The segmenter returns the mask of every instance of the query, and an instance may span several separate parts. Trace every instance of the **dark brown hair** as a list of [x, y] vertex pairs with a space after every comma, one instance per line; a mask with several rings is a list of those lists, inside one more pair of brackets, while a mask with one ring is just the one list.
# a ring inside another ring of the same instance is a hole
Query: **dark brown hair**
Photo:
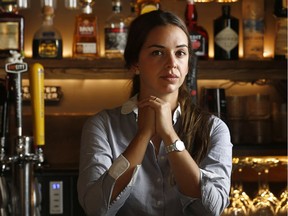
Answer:
[[[211, 127], [210, 114], [205, 112], [196, 105], [192, 103], [192, 98], [187, 87], [186, 78], [179, 90], [178, 100], [180, 104], [182, 114], [181, 115], [181, 127], [178, 135], [185, 144], [187, 149], [198, 165], [205, 156], [206, 156], [210, 142], [210, 131]], [[155, 27], [169, 25], [174, 25], [183, 30], [187, 37], [188, 41], [190, 41], [189, 33], [184, 22], [179, 17], [172, 13], [167, 11], [157, 10], [139, 16], [131, 23], [124, 55], [126, 66], [130, 69], [132, 65], [137, 63], [141, 49], [146, 40], [147, 36]], [[139, 75], [135, 75], [133, 79], [131, 97], [140, 91], [140, 80]], [[192, 64], [192, 58], [195, 58], [191, 43], [188, 45], [189, 55], [189, 59], [188, 63], [189, 72], [191, 72], [192, 68], [196, 66]]]

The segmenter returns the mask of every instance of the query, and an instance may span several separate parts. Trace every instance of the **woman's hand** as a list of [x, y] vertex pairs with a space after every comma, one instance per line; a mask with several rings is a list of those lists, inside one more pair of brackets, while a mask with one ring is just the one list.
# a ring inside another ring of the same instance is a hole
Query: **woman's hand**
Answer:
[[138, 112], [138, 131], [141, 133], [147, 133], [150, 138], [155, 134], [155, 111], [149, 106], [139, 106]]
[[[151, 128], [154, 128], [154, 133], [155, 133], [160, 136], [164, 141], [166, 136], [168, 136], [175, 132], [173, 127], [172, 116], [172, 112], [170, 103], [166, 102], [161, 99], [154, 96], [150, 96], [150, 97], [140, 101], [138, 105], [141, 110], [143, 109], [143, 114], [147, 112], [147, 117], [143, 115], [144, 119], [141, 119], [147, 122], [145, 123], [150, 125]], [[152, 111], [154, 115], [153, 116], [150, 112]], [[139, 116], [140, 118], [140, 113]]]

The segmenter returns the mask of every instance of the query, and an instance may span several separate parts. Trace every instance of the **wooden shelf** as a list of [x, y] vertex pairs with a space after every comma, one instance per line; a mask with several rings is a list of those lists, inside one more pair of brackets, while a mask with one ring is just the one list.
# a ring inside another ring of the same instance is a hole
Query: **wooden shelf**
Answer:
[[287, 155], [287, 142], [280, 143], [260, 144], [235, 144], [233, 147], [233, 156], [235, 157], [252, 156], [283, 156]]
[[[125, 68], [125, 62], [121, 59], [113, 59], [101, 58], [93, 60], [85, 60], [69, 58], [65, 58], [60, 60], [38, 60], [27, 58], [23, 60], [31, 65], [37, 62], [41, 63], [45, 69], [45, 78], [48, 79], [130, 79], [134, 75]], [[253, 61], [249, 60], [218, 61], [212, 59], [207, 61], [201, 60], [198, 63], [198, 79], [226, 79], [238, 81], [252, 81], [262, 79], [270, 79], [283, 80], [287, 79], [287, 61], [276, 61], [269, 59]], [[5, 77], [5, 61], [0, 59], [0, 77]], [[26, 78], [27, 76], [24, 72], [23, 77]]]

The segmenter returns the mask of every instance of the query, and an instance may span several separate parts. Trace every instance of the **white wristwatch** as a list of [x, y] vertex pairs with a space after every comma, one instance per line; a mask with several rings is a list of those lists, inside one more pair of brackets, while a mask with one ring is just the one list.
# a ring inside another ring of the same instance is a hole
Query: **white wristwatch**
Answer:
[[185, 146], [183, 142], [180, 140], [176, 140], [175, 142], [170, 145], [166, 146], [165, 149], [166, 153], [174, 152], [175, 151], [180, 152], [184, 150], [185, 150]]

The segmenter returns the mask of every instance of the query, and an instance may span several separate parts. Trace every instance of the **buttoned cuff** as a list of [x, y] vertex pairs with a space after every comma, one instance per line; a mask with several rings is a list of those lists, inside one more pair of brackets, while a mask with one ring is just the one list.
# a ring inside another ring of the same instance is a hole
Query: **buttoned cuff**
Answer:
[[130, 164], [130, 162], [121, 154], [114, 162], [111, 167], [110, 167], [108, 172], [110, 176], [116, 180], [129, 168]]

